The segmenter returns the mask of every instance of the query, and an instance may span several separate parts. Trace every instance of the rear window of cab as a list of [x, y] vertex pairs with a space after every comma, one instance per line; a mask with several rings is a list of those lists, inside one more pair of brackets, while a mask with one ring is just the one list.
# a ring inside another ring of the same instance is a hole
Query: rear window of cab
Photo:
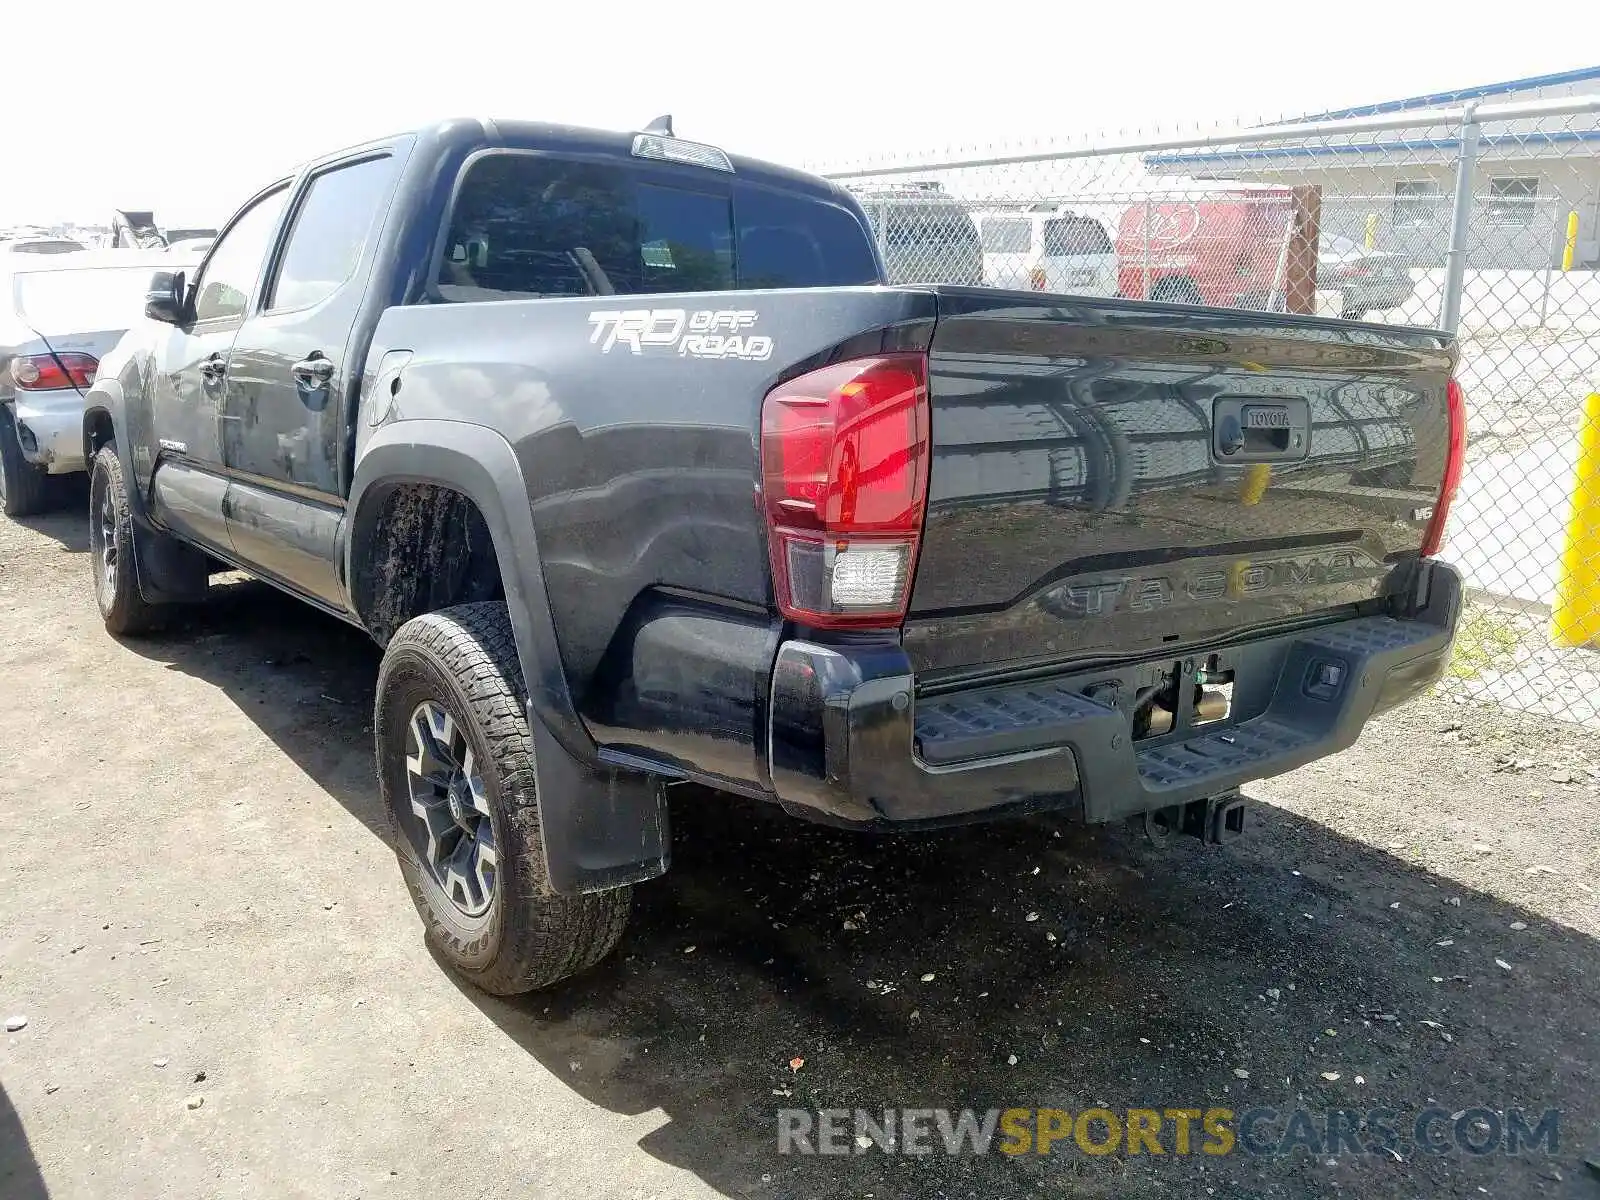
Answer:
[[730, 179], [702, 191], [620, 166], [523, 153], [494, 153], [470, 161], [458, 190], [433, 290], [438, 300], [464, 301], [836, 286], [877, 283], [878, 271], [867, 233], [851, 211], [818, 198]]

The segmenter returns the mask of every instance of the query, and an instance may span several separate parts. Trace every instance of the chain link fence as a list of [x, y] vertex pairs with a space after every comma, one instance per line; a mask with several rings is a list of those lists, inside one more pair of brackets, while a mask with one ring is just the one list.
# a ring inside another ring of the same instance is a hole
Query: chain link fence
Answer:
[[[1513, 102], [1346, 116], [1048, 149], [881, 159], [823, 170], [853, 191], [866, 210], [892, 281], [954, 283], [1324, 314], [1449, 329], [1459, 335], [1469, 414], [1467, 462], [1450, 523], [1447, 555], [1465, 572], [1471, 593], [1447, 687], [1518, 710], [1600, 726], [1600, 648], [1600, 576], [1600, 532], [1587, 537], [1600, 493], [1573, 508], [1587, 398], [1600, 381], [1600, 95], [1565, 95]], [[1600, 490], [1600, 465], [1584, 478]], [[1600, 424], [1600, 400], [1588, 406]]]

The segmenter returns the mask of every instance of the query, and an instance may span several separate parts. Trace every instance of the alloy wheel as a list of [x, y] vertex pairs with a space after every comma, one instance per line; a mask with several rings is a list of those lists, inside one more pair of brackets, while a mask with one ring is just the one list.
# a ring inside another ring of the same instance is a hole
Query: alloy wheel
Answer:
[[102, 585], [108, 595], [114, 595], [119, 567], [116, 535], [117, 517], [116, 505], [110, 486], [103, 489], [97, 517], [97, 523], [99, 546], [97, 547]]
[[430, 699], [417, 706], [408, 722], [406, 767], [411, 811], [415, 819], [412, 842], [423, 864], [441, 890], [465, 917], [482, 917], [492, 904], [499, 867], [487, 794], [465, 731], [443, 705]]

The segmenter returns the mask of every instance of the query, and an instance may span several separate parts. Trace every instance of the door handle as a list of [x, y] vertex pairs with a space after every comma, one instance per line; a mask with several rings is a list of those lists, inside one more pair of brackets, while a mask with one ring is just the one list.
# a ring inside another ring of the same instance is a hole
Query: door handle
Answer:
[[218, 355], [214, 355], [200, 364], [200, 373], [205, 381], [214, 383], [222, 381], [226, 375], [227, 365], [226, 361]]
[[293, 364], [290, 369], [292, 375], [297, 381], [310, 387], [319, 388], [326, 386], [333, 376], [335, 369], [335, 365], [320, 352], [312, 352], [308, 357]]

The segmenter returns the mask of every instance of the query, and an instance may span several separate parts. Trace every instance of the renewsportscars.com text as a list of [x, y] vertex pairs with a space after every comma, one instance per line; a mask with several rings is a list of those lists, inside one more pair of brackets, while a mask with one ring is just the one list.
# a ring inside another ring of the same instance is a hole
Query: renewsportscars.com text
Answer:
[[778, 1153], [789, 1155], [856, 1155], [875, 1152], [905, 1155], [1045, 1155], [1059, 1153], [1150, 1155], [1229, 1155], [1284, 1156], [1301, 1150], [1314, 1155], [1412, 1155], [1557, 1153], [1561, 1111], [1500, 1110], [1479, 1106], [1453, 1110], [1434, 1105], [1410, 1112], [1388, 1107], [1325, 1110], [1186, 1106], [1113, 1110], [1098, 1106], [1074, 1112], [1056, 1108], [960, 1109], [927, 1108], [778, 1110]]

